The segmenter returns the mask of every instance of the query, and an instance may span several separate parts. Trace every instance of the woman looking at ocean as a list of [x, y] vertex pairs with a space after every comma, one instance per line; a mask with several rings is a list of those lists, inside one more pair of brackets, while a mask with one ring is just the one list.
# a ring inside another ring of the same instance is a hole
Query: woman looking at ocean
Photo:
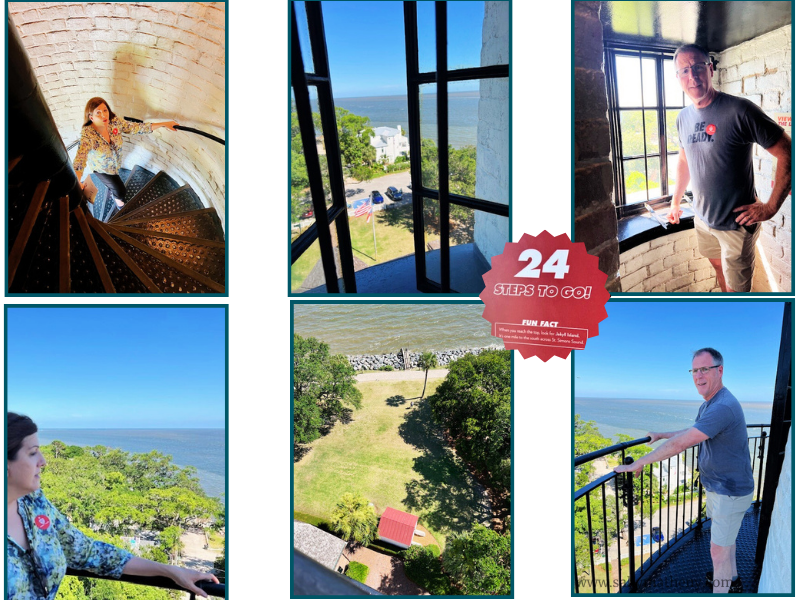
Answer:
[[117, 117], [103, 98], [96, 97], [89, 100], [84, 110], [84, 119], [79, 146], [73, 165], [82, 189], [86, 186], [81, 182], [84, 169], [88, 166], [105, 186], [109, 188], [119, 209], [124, 207], [125, 187], [118, 173], [121, 166], [122, 133], [135, 134], [147, 134], [163, 126], [174, 132], [178, 123], [174, 121], [155, 123], [133, 123]]
[[198, 581], [208, 580], [219, 583], [214, 575], [143, 559], [113, 545], [89, 538], [79, 530], [47, 500], [40, 489], [40, 473], [46, 463], [39, 446], [37, 426], [30, 418], [13, 413], [7, 413], [7, 600], [52, 600], [56, 595], [67, 568], [91, 571], [99, 575], [119, 578], [122, 574], [144, 576], [162, 576], [171, 578], [178, 586], [206, 598], [206, 593], [195, 585]]

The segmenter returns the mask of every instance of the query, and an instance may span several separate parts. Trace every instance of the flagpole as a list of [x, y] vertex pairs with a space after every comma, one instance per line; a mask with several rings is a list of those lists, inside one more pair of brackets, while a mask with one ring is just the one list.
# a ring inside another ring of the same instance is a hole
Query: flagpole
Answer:
[[376, 238], [375, 229], [375, 219], [374, 208], [373, 210], [372, 218], [373, 228], [373, 235], [374, 245], [375, 257], [376, 263], [378, 259], [377, 250]]

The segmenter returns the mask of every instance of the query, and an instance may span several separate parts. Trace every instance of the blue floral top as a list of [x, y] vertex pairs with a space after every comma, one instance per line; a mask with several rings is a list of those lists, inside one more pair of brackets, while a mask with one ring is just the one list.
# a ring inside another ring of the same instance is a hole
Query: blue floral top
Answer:
[[7, 534], [7, 600], [53, 600], [68, 567], [93, 572], [101, 575], [119, 578], [126, 563], [132, 558], [131, 554], [112, 545], [89, 538], [72, 525], [44, 496], [41, 490], [18, 499], [18, 507], [30, 547], [28, 551], [24, 550]]
[[76, 172], [85, 170], [87, 166], [94, 172], [112, 175], [116, 175], [121, 167], [121, 151], [123, 142], [122, 133], [133, 134], [147, 134], [152, 132], [151, 124], [130, 122], [115, 116], [108, 124], [110, 143], [106, 141], [100, 133], [96, 131], [91, 124], [83, 126], [78, 150], [72, 166]]

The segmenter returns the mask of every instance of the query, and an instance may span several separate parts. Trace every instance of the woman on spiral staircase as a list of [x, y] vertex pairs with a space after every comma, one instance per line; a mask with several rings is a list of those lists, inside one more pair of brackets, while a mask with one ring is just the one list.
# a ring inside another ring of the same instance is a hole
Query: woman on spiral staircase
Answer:
[[84, 113], [85, 118], [81, 132], [80, 145], [72, 165], [83, 190], [86, 184], [82, 182], [84, 168], [88, 166], [105, 186], [109, 188], [116, 204], [120, 208], [124, 207], [125, 186], [118, 173], [122, 162], [121, 151], [123, 142], [122, 133], [133, 134], [146, 134], [164, 126], [173, 132], [178, 123], [174, 121], [155, 123], [133, 123], [117, 117], [103, 98], [94, 97], [87, 103]]

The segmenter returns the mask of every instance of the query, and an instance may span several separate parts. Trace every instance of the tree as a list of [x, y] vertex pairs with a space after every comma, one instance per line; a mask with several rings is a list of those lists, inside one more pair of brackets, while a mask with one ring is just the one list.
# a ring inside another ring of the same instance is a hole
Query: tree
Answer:
[[432, 352], [427, 351], [422, 353], [418, 362], [419, 369], [424, 369], [425, 375], [424, 385], [421, 398], [424, 398], [424, 396], [427, 384], [428, 373], [429, 369], [436, 368], [438, 365], [438, 361], [436, 355]]
[[54, 440], [50, 445], [54, 455], [54, 458], [59, 458], [66, 448], [66, 444], [65, 444], [59, 440]]
[[360, 408], [362, 395], [356, 387], [355, 371], [344, 355], [331, 355], [328, 345], [314, 338], [304, 338], [295, 334], [294, 339], [294, 421], [295, 443], [307, 443], [318, 438], [324, 425], [344, 416], [348, 410], [346, 405], [356, 409]]
[[377, 536], [378, 519], [374, 507], [370, 505], [367, 499], [361, 496], [350, 493], [345, 493], [337, 504], [331, 515], [330, 523], [334, 531], [342, 535], [344, 539], [358, 543], [365, 546], [371, 543]]
[[487, 476], [494, 486], [501, 487], [507, 478], [510, 464], [505, 462], [510, 459], [510, 429], [511, 367], [510, 350], [487, 350], [478, 355], [469, 354], [452, 363], [447, 376], [429, 400], [436, 421], [447, 428], [459, 455], [477, 470]]
[[471, 532], [459, 535], [450, 541], [442, 557], [442, 567], [467, 595], [506, 595], [510, 593], [511, 572], [510, 567], [510, 556], [511, 546], [509, 533], [501, 535], [483, 526], [476, 524]]
[[184, 546], [181, 540], [181, 538], [183, 531], [180, 527], [174, 526], [169, 526], [158, 534], [157, 538], [162, 547], [170, 556], [173, 564], [176, 564], [177, 559]]
[[[612, 445], [611, 439], [602, 436], [593, 421], [582, 421], [579, 414], [575, 414], [574, 419], [574, 452], [575, 458]], [[578, 489], [589, 482], [593, 469], [591, 463], [587, 463], [576, 469], [575, 476], [575, 489]]]

